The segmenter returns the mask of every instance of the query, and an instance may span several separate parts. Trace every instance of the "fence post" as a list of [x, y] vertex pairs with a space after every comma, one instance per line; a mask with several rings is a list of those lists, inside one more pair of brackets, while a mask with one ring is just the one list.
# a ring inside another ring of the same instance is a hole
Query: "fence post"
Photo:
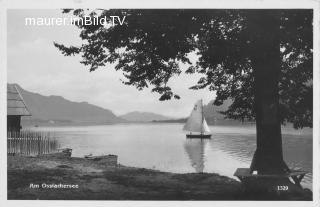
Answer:
[[14, 155], [16, 152], [16, 142], [15, 137], [16, 133], [14, 131], [13, 133], [13, 149], [14, 147], [13, 151]]
[[38, 155], [42, 154], [41, 153], [41, 150], [40, 152], [41, 148], [40, 150], [41, 146], [40, 141], [40, 136], [37, 134], [38, 150]]
[[10, 140], [11, 142], [10, 135], [10, 131], [8, 131], [7, 134], [7, 153], [11, 153], [10, 148], [11, 150], [11, 145]]

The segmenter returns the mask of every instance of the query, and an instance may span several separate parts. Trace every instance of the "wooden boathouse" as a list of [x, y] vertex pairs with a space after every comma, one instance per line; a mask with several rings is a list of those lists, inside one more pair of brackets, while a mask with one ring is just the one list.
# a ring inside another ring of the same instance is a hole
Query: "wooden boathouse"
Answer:
[[28, 109], [20, 93], [17, 85], [15, 84], [7, 84], [7, 131], [10, 132], [20, 132], [21, 128], [21, 117], [24, 116], [31, 116], [31, 114]]

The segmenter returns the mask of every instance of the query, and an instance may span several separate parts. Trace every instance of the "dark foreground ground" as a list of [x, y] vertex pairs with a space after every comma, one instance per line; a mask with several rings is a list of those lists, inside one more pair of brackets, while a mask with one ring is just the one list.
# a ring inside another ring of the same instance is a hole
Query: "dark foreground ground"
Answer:
[[[278, 192], [268, 193], [246, 192], [239, 181], [227, 177], [212, 173], [199, 173], [179, 174], [156, 171], [147, 169], [122, 166], [107, 166], [95, 161], [78, 158], [23, 157], [19, 156], [8, 156], [8, 199], [15, 199], [19, 200], [26, 199], [31, 200], [35, 199], [46, 200], [311, 200], [312, 196], [310, 192], [304, 191], [298, 191], [283, 193]], [[42, 188], [41, 184], [57, 184], [78, 185], [78, 188], [67, 189], [59, 188]], [[40, 188], [35, 188], [30, 185], [38, 184]]]

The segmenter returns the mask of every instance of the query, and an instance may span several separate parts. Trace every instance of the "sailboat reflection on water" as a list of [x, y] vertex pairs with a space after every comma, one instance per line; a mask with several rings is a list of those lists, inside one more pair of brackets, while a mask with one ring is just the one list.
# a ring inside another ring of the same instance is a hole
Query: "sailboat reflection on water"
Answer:
[[205, 163], [205, 147], [208, 140], [196, 139], [188, 139], [185, 141], [184, 148], [189, 158], [191, 166], [195, 169], [195, 172], [200, 173], [201, 173], [204, 171]]
[[188, 134], [186, 134], [187, 139], [188, 138], [192, 138], [209, 139], [211, 138], [210, 130], [205, 119], [203, 109], [203, 103], [202, 99], [196, 102], [192, 111], [186, 123], [183, 128], [183, 130], [191, 132]]

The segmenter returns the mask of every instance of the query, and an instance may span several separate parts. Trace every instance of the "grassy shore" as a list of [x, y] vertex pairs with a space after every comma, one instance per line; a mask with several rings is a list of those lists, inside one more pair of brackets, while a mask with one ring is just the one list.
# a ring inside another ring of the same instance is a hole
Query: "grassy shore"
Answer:
[[[8, 156], [8, 199], [13, 199], [70, 200], [257, 200], [310, 200], [310, 197], [304, 193], [296, 193], [289, 195], [260, 194], [262, 195], [248, 193], [242, 188], [241, 183], [234, 179], [212, 173], [197, 173], [179, 174], [163, 172], [148, 169], [128, 167], [120, 165], [116, 166], [107, 166], [95, 161], [78, 158], [31, 157], [13, 156]], [[78, 188], [41, 188], [42, 184], [61, 184], [68, 185], [78, 185]], [[39, 188], [30, 187], [33, 183], [33, 186], [39, 185]]]

